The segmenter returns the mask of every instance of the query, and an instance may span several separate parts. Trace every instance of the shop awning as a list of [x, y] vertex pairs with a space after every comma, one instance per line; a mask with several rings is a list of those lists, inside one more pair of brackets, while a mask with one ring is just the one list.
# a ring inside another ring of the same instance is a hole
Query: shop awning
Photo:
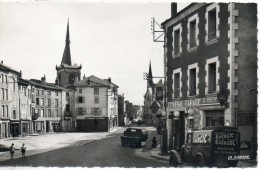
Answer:
[[40, 117], [37, 119], [33, 121], [59, 121], [62, 119], [59, 117]]

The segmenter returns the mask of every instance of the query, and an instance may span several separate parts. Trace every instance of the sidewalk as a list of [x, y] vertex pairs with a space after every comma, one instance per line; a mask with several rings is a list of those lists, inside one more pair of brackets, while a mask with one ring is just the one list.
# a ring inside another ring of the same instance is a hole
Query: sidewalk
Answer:
[[[136, 154], [143, 157], [148, 158], [154, 158], [158, 160], [164, 161], [168, 163], [170, 155], [161, 155], [160, 146], [160, 135], [157, 135], [155, 128], [150, 130], [148, 138], [146, 142], [141, 149], [136, 149]], [[252, 167], [252, 168], [257, 166], [257, 160], [242, 160], [244, 161], [239, 161], [237, 167], [239, 168]], [[153, 137], [156, 137], [157, 141], [157, 146], [156, 148], [152, 148], [151, 146]]]
[[[24, 143], [27, 149], [26, 154], [26, 156], [37, 154], [65, 147], [86, 144], [104, 138], [122, 128], [120, 127], [114, 129], [109, 132], [89, 133], [79, 133], [73, 132], [67, 133], [63, 132], [57, 133], [47, 133], [42, 135], [34, 136], [27, 136], [23, 137], [9, 138], [1, 139], [0, 141], [2, 146], [9, 148], [13, 142], [16, 149], [16, 151], [14, 155], [14, 159], [17, 158], [21, 157], [21, 154], [20, 149], [23, 143]], [[7, 152], [0, 152], [0, 162], [5, 160], [9, 160], [10, 159], [10, 155], [9, 151], [5, 151]]]
[[[160, 154], [160, 150], [158, 146], [157, 148], [155, 148], [151, 150], [150, 151], [150, 157], [155, 158], [159, 160], [165, 161], [168, 162], [169, 160], [170, 155], [162, 155]], [[255, 165], [257, 165], [257, 161], [255, 159], [253, 160], [247, 160], [239, 161], [237, 165], [238, 168], [244, 168], [249, 167], [253, 168], [258, 166]]]

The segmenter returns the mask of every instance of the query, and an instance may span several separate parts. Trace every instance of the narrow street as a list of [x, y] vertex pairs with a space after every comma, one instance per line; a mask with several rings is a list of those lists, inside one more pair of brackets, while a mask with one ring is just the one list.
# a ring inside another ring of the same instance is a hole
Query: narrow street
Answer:
[[37, 166], [51, 167], [55, 166], [62, 167], [125, 167], [127, 168], [134, 167], [142, 168], [151, 167], [168, 167], [167, 162], [160, 162], [155, 159], [147, 157], [147, 159], [143, 157], [136, 156], [135, 152], [136, 148], [130, 147], [121, 147], [120, 138], [125, 128], [122, 128], [116, 132], [107, 136], [103, 139], [91, 142], [85, 141], [78, 142], [68, 147], [63, 148], [39, 154], [25, 157], [27, 158], [17, 158], [17, 159], [0, 162], [0, 166], [28, 166], [39, 167]]

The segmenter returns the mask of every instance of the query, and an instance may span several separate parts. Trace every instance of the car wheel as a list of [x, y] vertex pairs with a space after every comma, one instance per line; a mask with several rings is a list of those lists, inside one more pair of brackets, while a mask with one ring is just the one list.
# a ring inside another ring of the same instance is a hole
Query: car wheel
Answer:
[[122, 142], [121, 141], [121, 146], [124, 147], [126, 145]]
[[169, 159], [169, 166], [173, 167], [177, 167], [178, 163], [177, 162], [173, 157], [173, 155], [171, 155]]
[[205, 164], [204, 159], [200, 156], [196, 156], [194, 160], [193, 165], [196, 167], [203, 167]]

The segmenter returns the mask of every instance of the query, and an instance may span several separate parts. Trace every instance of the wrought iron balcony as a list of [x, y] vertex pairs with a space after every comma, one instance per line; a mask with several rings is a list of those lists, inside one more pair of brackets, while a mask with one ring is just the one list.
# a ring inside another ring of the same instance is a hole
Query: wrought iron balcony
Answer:
[[67, 117], [72, 117], [72, 112], [70, 111], [65, 111], [64, 116]]
[[190, 43], [190, 48], [196, 47], [196, 40], [191, 40]]
[[176, 55], [180, 54], [180, 47], [178, 46], [174, 48], [174, 55]]
[[32, 119], [35, 120], [39, 118], [39, 114], [37, 113], [35, 113], [32, 115]]
[[216, 31], [211, 31], [213, 32], [209, 32], [208, 35], [208, 39], [209, 41], [215, 39], [216, 39]]

